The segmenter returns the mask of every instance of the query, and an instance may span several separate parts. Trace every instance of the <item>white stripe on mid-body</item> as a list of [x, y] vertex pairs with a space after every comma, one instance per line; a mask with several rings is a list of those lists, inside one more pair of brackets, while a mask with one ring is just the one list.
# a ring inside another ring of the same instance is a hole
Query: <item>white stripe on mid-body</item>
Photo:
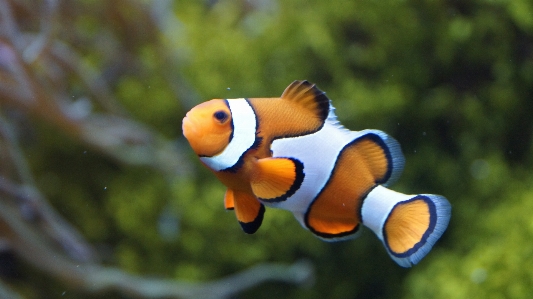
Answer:
[[220, 171], [234, 166], [245, 152], [252, 147], [255, 142], [256, 138], [257, 122], [255, 113], [249, 103], [243, 98], [237, 99], [227, 99], [231, 113], [233, 124], [233, 138], [222, 152], [216, 156], [208, 157], [200, 157], [201, 161], [215, 171]]
[[361, 211], [362, 220], [363, 224], [372, 230], [378, 237], [383, 242], [383, 226], [389, 216], [391, 211], [398, 202], [407, 200], [413, 197], [413, 195], [406, 195], [386, 188], [380, 185], [378, 185], [370, 192], [364, 200]]
[[288, 210], [292, 212], [300, 223], [305, 227], [303, 218], [311, 203], [323, 188], [330, 177], [340, 152], [345, 145], [361, 135], [361, 133], [347, 130], [341, 127], [336, 123], [328, 120], [320, 130], [314, 133], [297, 137], [284, 138], [273, 141], [272, 146], [273, 157], [289, 157], [297, 159], [303, 163], [304, 167], [303, 171], [305, 176], [301, 186], [292, 196], [281, 202], [266, 204], [274, 207]]

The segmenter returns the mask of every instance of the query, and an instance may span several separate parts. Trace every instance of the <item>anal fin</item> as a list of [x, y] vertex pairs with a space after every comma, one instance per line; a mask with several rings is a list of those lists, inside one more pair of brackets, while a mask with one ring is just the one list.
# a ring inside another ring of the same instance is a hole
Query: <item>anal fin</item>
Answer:
[[296, 192], [300, 187], [304, 179], [303, 164], [299, 161], [292, 158], [264, 158], [257, 161], [257, 170], [251, 183], [251, 187], [254, 194], [261, 200], [267, 202], [277, 202], [285, 200]]
[[[258, 230], [262, 223], [264, 215], [265, 210], [264, 205], [259, 202], [256, 197], [250, 194], [243, 192], [228, 189], [225, 196], [231, 195], [233, 198], [233, 205], [236, 216], [244, 232], [249, 234], [253, 234]], [[230, 203], [231, 199], [229, 197], [226, 203]]]
[[224, 206], [226, 210], [233, 210], [234, 208], [234, 197], [233, 190], [231, 189], [227, 189], [227, 190], [224, 197]]

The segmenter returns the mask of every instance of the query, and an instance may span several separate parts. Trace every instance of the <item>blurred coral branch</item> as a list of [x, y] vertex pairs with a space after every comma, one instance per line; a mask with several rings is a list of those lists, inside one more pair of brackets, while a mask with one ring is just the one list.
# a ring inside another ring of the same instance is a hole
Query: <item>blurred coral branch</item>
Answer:
[[[58, 0], [49, 0], [36, 5], [23, 1], [0, 0], [0, 234], [11, 250], [32, 266], [73, 288], [94, 292], [115, 290], [138, 297], [163, 298], [173, 297], [188, 298], [228, 298], [246, 289], [269, 280], [276, 280], [299, 284], [308, 281], [312, 275], [312, 267], [305, 263], [296, 263], [292, 266], [274, 265], [260, 265], [241, 273], [208, 283], [186, 283], [173, 280], [151, 279], [130, 275], [118, 269], [101, 266], [93, 248], [74, 227], [56, 212], [36, 186], [32, 174], [18, 140], [24, 129], [13, 115], [39, 119], [50, 124], [74, 140], [84, 143], [125, 164], [150, 166], [171, 177], [188, 172], [188, 162], [181, 154], [176, 144], [138, 121], [133, 120], [112, 94], [111, 89], [97, 71], [82, 61], [76, 50], [64, 42], [57, 39], [57, 31], [60, 9]], [[27, 32], [28, 24], [20, 27], [15, 17], [22, 14], [40, 17], [40, 33]], [[88, 96], [75, 100], [68, 93], [68, 81], [74, 79], [80, 82]], [[19, 298], [16, 294], [0, 281], [0, 298]], [[143, 6], [135, 1], [119, 1], [121, 5]], [[147, 13], [145, 22], [151, 18]]]
[[[43, 33], [35, 35], [19, 32], [11, 14], [10, 5], [5, 1], [0, 1], [1, 18], [0, 27], [4, 28], [0, 33], [0, 99], [4, 103], [22, 110], [55, 125], [65, 133], [84, 142], [123, 163], [138, 165], [149, 165], [170, 174], [178, 174], [187, 168], [187, 162], [181, 155], [175, 145], [144, 125], [127, 117], [125, 111], [112, 96], [106, 83], [88, 66], [77, 56], [76, 51], [63, 42], [50, 40], [52, 25], [43, 26]], [[64, 82], [55, 82], [59, 80], [66, 80], [65, 73], [78, 78], [90, 93], [91, 99], [84, 97], [73, 102], [65, 89]], [[103, 112], [93, 112], [93, 103], [97, 103], [103, 108]], [[48, 5], [55, 8], [55, 3]]]
[[300, 284], [309, 281], [312, 277], [312, 269], [310, 265], [304, 262], [295, 263], [291, 266], [277, 265], [260, 265], [235, 275], [210, 283], [189, 283], [171, 280], [144, 278], [130, 275], [116, 268], [104, 267], [92, 262], [85, 262], [72, 259], [72, 255], [65, 256], [64, 251], [53, 246], [48, 239], [50, 235], [42, 232], [21, 215], [21, 207], [13, 202], [5, 200], [6, 195], [0, 202], [0, 231], [18, 255], [34, 266], [64, 282], [71, 287], [77, 288], [92, 292], [100, 292], [108, 290], [117, 290], [123, 293], [139, 297], [158, 298], [228, 298], [244, 290], [269, 280], [276, 280]]

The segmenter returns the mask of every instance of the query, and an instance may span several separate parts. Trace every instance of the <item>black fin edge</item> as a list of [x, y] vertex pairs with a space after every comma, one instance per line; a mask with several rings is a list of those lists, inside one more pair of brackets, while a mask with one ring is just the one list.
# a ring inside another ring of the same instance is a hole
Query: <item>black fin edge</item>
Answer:
[[260, 208], [256, 217], [253, 221], [247, 223], [239, 221], [239, 223], [244, 232], [248, 234], [252, 234], [256, 232], [258, 230], [262, 223], [264, 217], [265, 209], [264, 205], [260, 203]]
[[291, 197], [301, 186], [305, 177], [304, 168], [304, 166], [302, 162], [297, 159], [293, 158], [285, 157], [276, 157], [276, 159], [288, 159], [292, 161], [294, 163], [295, 167], [296, 176], [294, 182], [286, 193], [278, 197], [270, 199], [260, 198], [258, 198], [259, 200], [270, 203], [277, 202], [281, 202], [287, 200], [287, 198]]
[[[307, 93], [311, 89], [313, 93], [320, 110], [320, 114], [319, 114], [321, 121], [325, 121], [329, 115], [330, 105], [330, 99], [326, 96], [325, 92], [321, 91], [316, 85], [311, 83], [306, 80], [295, 80], [288, 86], [296, 85], [300, 86], [304, 86], [308, 88]], [[283, 98], [283, 93], [282, 96]]]

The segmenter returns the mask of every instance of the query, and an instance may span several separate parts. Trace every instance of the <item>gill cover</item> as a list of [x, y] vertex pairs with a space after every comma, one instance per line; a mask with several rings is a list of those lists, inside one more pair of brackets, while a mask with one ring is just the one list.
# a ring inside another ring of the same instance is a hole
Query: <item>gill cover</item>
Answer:
[[256, 133], [257, 127], [257, 120], [254, 111], [248, 101], [242, 98], [240, 99], [229, 99], [226, 101], [230, 109], [233, 129], [231, 137], [226, 147], [220, 152], [212, 156], [201, 156], [200, 159], [209, 167], [215, 171], [229, 170], [237, 165], [241, 158], [249, 149], [253, 147], [257, 139]]

